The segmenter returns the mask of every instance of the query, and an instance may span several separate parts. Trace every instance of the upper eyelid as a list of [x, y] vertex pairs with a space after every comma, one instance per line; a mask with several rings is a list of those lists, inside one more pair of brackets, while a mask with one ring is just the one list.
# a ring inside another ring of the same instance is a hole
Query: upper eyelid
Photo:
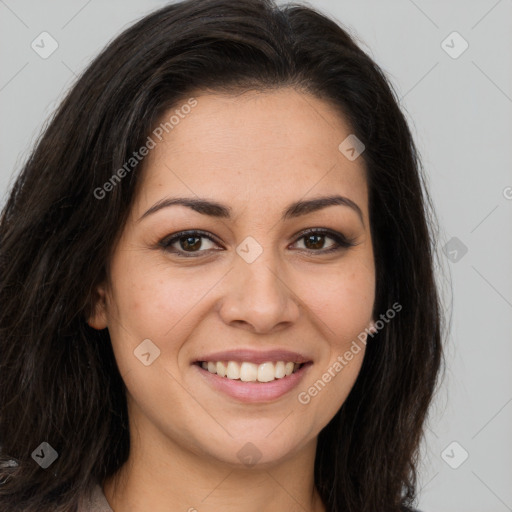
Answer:
[[212, 241], [218, 244], [220, 243], [215, 236], [209, 233], [198, 230], [184, 230], [171, 235], [164, 237], [159, 244], [166, 245], [173, 240], [173, 243], [181, 238], [188, 236], [195, 236], [207, 238]]

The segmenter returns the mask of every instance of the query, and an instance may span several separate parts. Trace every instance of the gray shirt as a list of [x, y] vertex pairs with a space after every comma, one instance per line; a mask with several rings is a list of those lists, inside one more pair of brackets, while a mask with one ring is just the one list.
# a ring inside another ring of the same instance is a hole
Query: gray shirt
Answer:
[[100, 485], [98, 483], [93, 489], [88, 502], [85, 506], [79, 509], [79, 512], [113, 512], [106, 498]]

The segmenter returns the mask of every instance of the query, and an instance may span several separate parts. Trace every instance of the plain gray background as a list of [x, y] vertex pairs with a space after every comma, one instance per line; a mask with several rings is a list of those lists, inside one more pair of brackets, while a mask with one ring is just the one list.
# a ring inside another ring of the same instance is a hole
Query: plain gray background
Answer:
[[[421, 153], [441, 228], [439, 247], [441, 265], [439, 272], [446, 310], [453, 312], [447, 347], [447, 374], [431, 413], [421, 467], [419, 508], [424, 512], [512, 512], [512, 374], [512, 222], [512, 0], [432, 1], [419, 0], [361, 1], [312, 0], [309, 4], [332, 16], [354, 35], [363, 47], [386, 72], [397, 92]], [[0, 206], [4, 205], [8, 189], [48, 117], [77, 76], [109, 40], [149, 11], [162, 6], [167, 2], [152, 0], [72, 1], [0, 0], [0, 114], [2, 118], [0, 140]], [[59, 46], [53, 54], [44, 59], [30, 47], [42, 32], [48, 32]]]

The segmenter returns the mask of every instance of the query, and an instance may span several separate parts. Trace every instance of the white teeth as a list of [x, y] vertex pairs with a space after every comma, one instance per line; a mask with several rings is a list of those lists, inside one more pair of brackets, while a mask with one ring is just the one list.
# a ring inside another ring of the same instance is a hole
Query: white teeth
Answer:
[[258, 377], [258, 367], [256, 364], [248, 362], [243, 362], [240, 367], [240, 380], [247, 382], [256, 381]]
[[283, 361], [280, 361], [276, 363], [275, 368], [275, 377], [277, 378], [281, 378], [285, 377], [286, 373], [285, 372], [285, 365]]
[[222, 362], [217, 362], [217, 370], [216, 372], [219, 376], [224, 377], [226, 376], [226, 369], [227, 371], [226, 365]]
[[229, 361], [227, 365], [226, 376], [227, 378], [235, 380], [240, 378], [240, 368], [239, 364], [233, 361]]
[[240, 380], [246, 382], [268, 382], [288, 376], [298, 370], [301, 365], [299, 363], [279, 361], [275, 362], [268, 361], [258, 365], [250, 362], [245, 362], [239, 363], [235, 361], [217, 361], [210, 361], [206, 362], [201, 362], [201, 367], [211, 373], [215, 373], [221, 377], [226, 377], [233, 380]]
[[277, 376], [274, 368], [274, 364], [271, 362], [265, 362], [267, 363], [260, 364], [257, 370], [257, 380], [261, 382], [268, 382], [274, 380]]

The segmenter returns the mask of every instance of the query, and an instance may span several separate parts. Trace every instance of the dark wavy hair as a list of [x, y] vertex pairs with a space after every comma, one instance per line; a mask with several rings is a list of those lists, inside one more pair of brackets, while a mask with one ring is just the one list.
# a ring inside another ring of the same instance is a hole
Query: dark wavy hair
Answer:
[[[292, 87], [328, 102], [345, 119], [366, 148], [361, 156], [367, 173], [370, 219], [376, 266], [375, 318], [397, 301], [403, 310], [369, 341], [360, 374], [343, 405], [319, 435], [315, 463], [315, 483], [328, 512], [397, 512], [415, 504], [419, 453], [429, 406], [439, 383], [443, 364], [440, 296], [434, 273], [437, 222], [418, 153], [395, 91], [380, 68], [338, 23], [309, 6], [296, 3], [278, 6], [271, 0], [186, 0], [150, 13], [114, 39], [84, 71], [56, 111], [12, 187], [0, 217], [0, 510], [74, 512], [92, 486], [115, 473], [127, 459], [130, 449], [125, 389], [111, 346], [108, 329], [94, 330], [85, 321], [93, 310], [95, 287], [108, 276], [110, 257], [123, 228], [141, 178], [138, 167], [113, 188], [106, 199], [98, 200], [94, 193], [142, 146], [162, 115], [193, 91], [238, 92]], [[41, 442], [48, 442], [60, 455], [50, 468], [43, 471], [30, 455]]]

